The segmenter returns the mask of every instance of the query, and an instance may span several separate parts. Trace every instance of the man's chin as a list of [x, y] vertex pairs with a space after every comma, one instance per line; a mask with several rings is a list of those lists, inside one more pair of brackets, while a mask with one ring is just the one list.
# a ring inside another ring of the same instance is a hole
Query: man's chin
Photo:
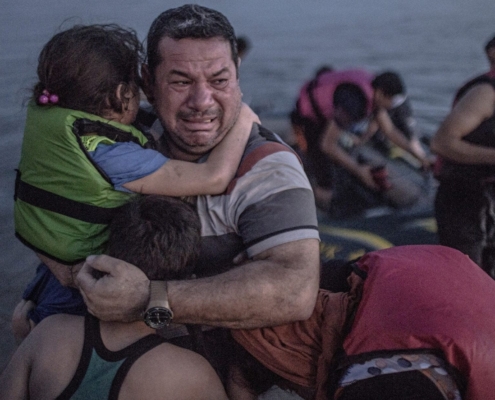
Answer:
[[188, 155], [197, 157], [198, 158], [206, 154], [212, 150], [221, 140], [214, 141], [210, 141], [200, 142], [202, 141], [188, 142], [181, 142], [180, 144], [176, 144], [177, 149], [183, 153]]

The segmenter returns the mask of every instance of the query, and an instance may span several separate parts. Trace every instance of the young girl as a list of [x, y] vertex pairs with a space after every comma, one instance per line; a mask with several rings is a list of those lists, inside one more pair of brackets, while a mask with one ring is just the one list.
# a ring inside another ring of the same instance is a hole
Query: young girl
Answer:
[[204, 163], [193, 163], [169, 159], [154, 149], [153, 141], [132, 125], [139, 109], [139, 65], [142, 59], [142, 47], [134, 31], [124, 29], [115, 25], [74, 26], [57, 34], [45, 45], [39, 57], [38, 78], [28, 110], [15, 193], [15, 219], [16, 237], [35, 251], [43, 262], [38, 268], [36, 277], [29, 285], [14, 313], [13, 326], [15, 335], [19, 338], [25, 337], [33, 325], [48, 315], [59, 313], [84, 314], [84, 303], [72, 280], [85, 258], [91, 254], [100, 254], [105, 251], [108, 227], [113, 214], [135, 193], [183, 196], [222, 193], [235, 175], [253, 123], [258, 117], [244, 104], [235, 125]]

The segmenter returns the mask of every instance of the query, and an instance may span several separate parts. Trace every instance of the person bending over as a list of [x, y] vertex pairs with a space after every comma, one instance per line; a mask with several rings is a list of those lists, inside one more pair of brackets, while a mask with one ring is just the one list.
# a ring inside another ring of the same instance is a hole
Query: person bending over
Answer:
[[228, 393], [232, 400], [255, 399], [274, 384], [295, 392], [305, 399], [327, 400], [405, 400], [409, 399], [438, 400], [483, 400], [491, 398], [495, 381], [495, 367], [492, 361], [495, 356], [493, 331], [495, 327], [492, 305], [495, 299], [495, 283], [466, 256], [454, 249], [436, 245], [397, 246], [369, 253], [350, 265], [349, 291], [338, 293], [321, 290], [312, 316], [307, 320], [280, 326], [249, 330], [232, 330], [233, 345], [231, 353]]
[[[421, 147], [414, 144], [414, 138], [409, 139], [406, 132], [402, 132], [392, 121], [388, 112], [392, 105], [392, 99], [395, 94], [391, 95], [383, 87], [383, 74], [375, 77], [371, 72], [361, 69], [336, 70], [323, 68], [314, 78], [302, 87], [294, 110], [291, 114], [292, 126], [296, 137], [303, 138], [303, 152], [306, 157], [306, 169], [313, 182], [317, 203], [320, 208], [327, 209], [332, 205], [331, 200], [341, 197], [345, 199], [349, 198], [348, 187], [354, 187], [354, 197], [359, 196], [365, 202], [371, 203], [382, 189], [373, 176], [372, 169], [374, 165], [369, 162], [361, 162], [358, 156], [360, 145], [379, 129], [386, 138], [412, 155], [424, 168], [428, 168], [429, 162]], [[366, 120], [368, 124], [368, 132], [361, 138], [352, 132]], [[387, 160], [381, 155], [377, 163], [382, 164]], [[396, 117], [395, 122], [405, 124], [403, 120]]]

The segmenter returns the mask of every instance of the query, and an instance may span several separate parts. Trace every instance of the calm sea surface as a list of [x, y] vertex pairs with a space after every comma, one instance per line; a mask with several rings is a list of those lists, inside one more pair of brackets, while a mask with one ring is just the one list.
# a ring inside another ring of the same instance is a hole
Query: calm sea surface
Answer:
[[[331, 64], [336, 68], [365, 67], [376, 73], [389, 68], [397, 71], [404, 77], [421, 129], [427, 134], [433, 133], [447, 112], [455, 90], [464, 80], [489, 68], [483, 52], [483, 45], [495, 32], [495, 0], [277, 0], [209, 0], [198, 3], [220, 10], [230, 19], [239, 35], [247, 35], [254, 45], [241, 65], [241, 84], [246, 101], [263, 113], [282, 114], [291, 108], [299, 87], [320, 65]], [[134, 28], [143, 40], [151, 21], [163, 10], [183, 4], [177, 1], [139, 0], [43, 0], [3, 0], [0, 15], [0, 226], [2, 257], [0, 263], [0, 283], [6, 287], [0, 302], [4, 325], [13, 302], [20, 294], [16, 285], [26, 275], [18, 275], [34, 264], [31, 254], [14, 239], [12, 216], [14, 169], [18, 163], [24, 117], [23, 102], [35, 80], [37, 56], [42, 46], [59, 28], [63, 21], [67, 27], [74, 23], [117, 23]]]

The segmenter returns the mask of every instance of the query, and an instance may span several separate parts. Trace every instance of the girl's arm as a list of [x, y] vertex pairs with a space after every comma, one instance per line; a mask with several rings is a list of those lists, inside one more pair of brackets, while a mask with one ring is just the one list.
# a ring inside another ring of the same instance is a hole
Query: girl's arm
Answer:
[[177, 160], [169, 160], [163, 166], [153, 173], [145, 177], [123, 184], [125, 188], [134, 192], [146, 194], [153, 194], [173, 196], [185, 196], [205, 194], [219, 194], [223, 192], [234, 177], [238, 167], [254, 122], [259, 122], [258, 118], [248, 106], [243, 104], [238, 119], [227, 135], [211, 152], [206, 163], [196, 163]]

